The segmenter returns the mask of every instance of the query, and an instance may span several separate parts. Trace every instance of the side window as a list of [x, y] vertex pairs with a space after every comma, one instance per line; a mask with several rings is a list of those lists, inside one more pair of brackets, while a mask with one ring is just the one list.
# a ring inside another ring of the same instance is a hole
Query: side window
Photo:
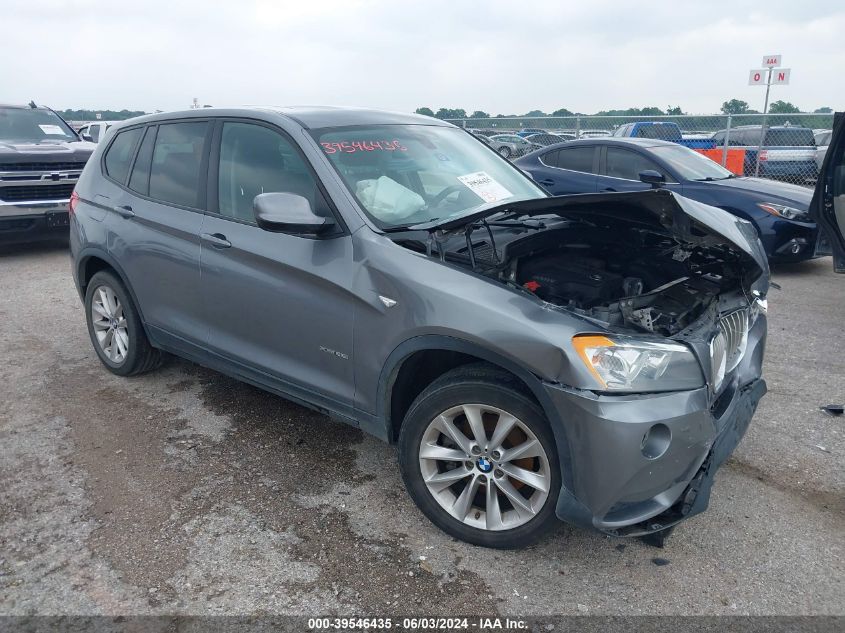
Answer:
[[718, 145], [720, 145], [724, 143], [724, 141], [726, 133], [724, 132], [717, 132], [712, 136], [712, 140]]
[[639, 173], [646, 170], [653, 170], [663, 173], [652, 161], [636, 152], [614, 147], [608, 147], [606, 155], [606, 175], [612, 177], [631, 180], [639, 180]]
[[541, 156], [541, 162], [548, 166], [554, 167], [558, 167], [557, 161], [560, 150], [554, 150], [556, 151], [547, 152]]
[[153, 151], [149, 182], [149, 196], [162, 202], [191, 207], [198, 207], [199, 201], [200, 170], [204, 150], [208, 122], [179, 122], [159, 125]]
[[225, 122], [222, 129], [218, 178], [218, 197], [220, 214], [254, 223], [253, 199], [261, 193], [278, 192], [294, 193], [308, 199], [315, 213], [324, 216], [332, 215], [318, 188], [315, 178], [299, 153], [289, 140], [279, 133], [266, 127], [249, 123]]
[[118, 133], [106, 153], [104, 161], [106, 174], [114, 180], [122, 184], [126, 181], [136, 145], [144, 128], [135, 128]]
[[129, 188], [145, 196], [149, 193], [150, 174], [153, 151], [153, 147], [155, 140], [156, 126], [152, 126], [147, 128], [133, 168], [129, 183]]
[[757, 146], [760, 142], [762, 135], [761, 130], [749, 130], [744, 132], [743, 140], [743, 144], [747, 146]]
[[594, 173], [593, 164], [595, 150], [595, 146], [585, 146], [583, 147], [578, 147], [561, 149], [558, 154], [556, 166], [563, 169], [587, 173]]

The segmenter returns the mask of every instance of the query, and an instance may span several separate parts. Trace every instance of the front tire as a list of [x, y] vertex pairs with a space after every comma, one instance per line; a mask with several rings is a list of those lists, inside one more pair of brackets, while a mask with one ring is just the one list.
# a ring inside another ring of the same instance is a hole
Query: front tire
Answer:
[[108, 370], [117, 375], [124, 376], [137, 375], [158, 367], [162, 361], [162, 352], [151, 346], [146, 336], [139, 313], [129, 293], [119, 278], [109, 271], [100, 271], [93, 276], [87, 285], [84, 303], [89, 334], [93, 346], [99, 358]]
[[455, 538], [474, 544], [494, 548], [519, 548], [533, 543], [557, 523], [554, 511], [561, 484], [560, 471], [553, 435], [542, 411], [512, 376], [488, 365], [473, 364], [447, 372], [422, 392], [409, 409], [400, 431], [399, 454], [401, 473], [410, 495], [422, 512], [436, 525]]
[[511, 149], [509, 147], [505, 146], [501, 146], [497, 151], [503, 157], [507, 159], [511, 157], [512, 153]]

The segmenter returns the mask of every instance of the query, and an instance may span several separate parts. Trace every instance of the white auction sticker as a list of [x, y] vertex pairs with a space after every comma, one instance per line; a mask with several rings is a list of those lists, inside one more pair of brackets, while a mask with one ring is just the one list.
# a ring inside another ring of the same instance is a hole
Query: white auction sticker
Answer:
[[481, 171], [457, 177], [462, 183], [480, 197], [487, 202], [494, 202], [512, 197], [514, 195], [485, 172]]
[[63, 130], [60, 126], [52, 124], [39, 124], [39, 127], [45, 135], [63, 135], [65, 134]]

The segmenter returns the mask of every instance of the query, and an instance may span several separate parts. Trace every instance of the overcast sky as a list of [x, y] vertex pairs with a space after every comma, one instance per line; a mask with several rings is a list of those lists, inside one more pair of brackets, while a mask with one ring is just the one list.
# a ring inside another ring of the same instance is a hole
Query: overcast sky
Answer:
[[110, 2], [92, 1], [0, 0], [3, 27], [0, 39], [0, 103], [37, 101], [58, 109], [75, 108], [166, 110], [185, 108], [197, 96], [202, 104], [319, 104], [358, 105], [412, 112], [418, 106], [478, 109], [493, 113], [522, 114], [534, 108], [549, 112], [562, 107], [587, 113], [614, 108], [678, 105], [693, 113], [716, 112], [724, 100], [737, 97], [762, 110], [764, 88], [747, 86], [748, 70], [759, 67], [763, 55], [782, 53], [785, 67], [792, 68], [791, 85], [772, 88], [772, 98], [790, 101], [807, 111], [824, 106], [845, 107], [845, 2], [841, 0], [700, 0], [653, 3], [616, 1], [549, 2], [430, 0], [419, 2], [392, 0], [209, 1], [189, 0]]

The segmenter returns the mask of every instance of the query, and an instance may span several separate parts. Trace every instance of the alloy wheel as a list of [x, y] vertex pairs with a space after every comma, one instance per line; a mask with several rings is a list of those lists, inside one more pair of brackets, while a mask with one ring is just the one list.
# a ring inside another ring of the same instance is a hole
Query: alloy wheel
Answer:
[[123, 363], [127, 356], [129, 349], [128, 325], [123, 310], [123, 306], [112, 288], [106, 285], [102, 285], [96, 289], [91, 301], [91, 316], [94, 333], [101, 350], [112, 363], [119, 364]]
[[548, 457], [539, 439], [522, 421], [502, 409], [480, 404], [463, 404], [446, 410], [430, 422], [423, 435], [419, 449], [419, 463], [423, 480], [429, 492], [441, 507], [456, 519], [472, 527], [493, 531], [509, 530], [528, 523], [545, 505], [552, 484]]

